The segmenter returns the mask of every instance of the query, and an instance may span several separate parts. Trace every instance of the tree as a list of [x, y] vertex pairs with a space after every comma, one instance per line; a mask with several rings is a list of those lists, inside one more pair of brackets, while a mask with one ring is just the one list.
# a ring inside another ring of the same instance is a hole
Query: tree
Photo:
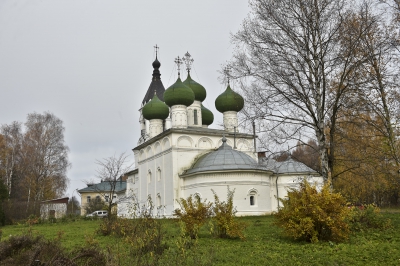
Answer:
[[18, 172], [21, 161], [21, 149], [22, 141], [23, 137], [21, 127], [21, 123], [15, 121], [8, 125], [2, 125], [1, 128], [0, 151], [0, 174], [7, 189], [10, 197], [12, 192], [14, 192], [13, 187], [13, 183], [17, 183]]
[[[29, 210], [32, 206], [34, 211], [38, 211], [38, 202], [62, 196], [67, 186], [68, 181], [66, 173], [70, 165], [68, 158], [68, 148], [65, 144], [64, 137], [64, 128], [61, 120], [49, 112], [42, 114], [33, 113], [28, 115], [23, 129], [21, 122], [14, 122], [9, 125], [1, 125], [0, 150], [0, 176], [8, 191], [10, 200], [15, 202], [9, 204], [11, 207], [18, 202], [26, 202], [27, 213], [33, 213]], [[14, 208], [22, 208], [19, 206], [15, 205]]]
[[310, 139], [307, 143], [298, 142], [295, 150], [293, 150], [291, 156], [296, 160], [303, 163], [312, 169], [316, 171], [320, 172], [320, 163], [318, 150], [318, 146], [316, 142], [314, 140]]
[[113, 207], [122, 202], [126, 200], [130, 196], [117, 198], [118, 187], [122, 184], [122, 179], [125, 179], [125, 175], [131, 170], [133, 164], [128, 164], [127, 160], [129, 156], [124, 153], [119, 154], [121, 155], [116, 156], [116, 155], [102, 159], [103, 160], [96, 160], [96, 164], [100, 167], [97, 170], [97, 177], [105, 184], [101, 188], [97, 188], [96, 192], [100, 194], [105, 199], [105, 204], [107, 208], [109, 215], [113, 215]]
[[340, 35], [344, 33], [347, 18], [353, 13], [347, 1], [341, 0], [250, 0], [252, 11], [248, 18], [244, 20], [241, 30], [232, 37], [237, 48], [232, 61], [233, 77], [237, 79], [245, 95], [247, 104], [244, 112], [246, 120], [251, 121], [258, 119], [264, 126], [270, 138], [279, 143], [289, 140], [303, 141], [304, 138], [316, 140], [321, 166], [321, 173], [326, 180], [330, 179], [335, 157], [335, 129], [339, 111], [350, 104], [351, 95], [357, 88], [354, 83], [354, 77], [359, 67], [366, 59], [356, 54], [357, 48], [366, 29], [370, 27], [369, 23], [360, 24], [358, 31], [346, 36], [346, 49], [344, 49]]
[[25, 125], [26, 129], [23, 140], [22, 147], [22, 156], [24, 179], [23, 183], [26, 195], [26, 199], [29, 203], [32, 199], [35, 203], [43, 200], [61, 196], [67, 187], [68, 180], [66, 174], [67, 170], [70, 166], [68, 159], [68, 148], [65, 144], [64, 137], [64, 128], [61, 120], [49, 112], [43, 114], [33, 113], [28, 115]]
[[0, 225], [4, 226], [6, 222], [6, 216], [4, 210], [4, 205], [5, 201], [8, 197], [9, 196], [7, 190], [6, 185], [5, 187], [4, 183], [0, 182]]

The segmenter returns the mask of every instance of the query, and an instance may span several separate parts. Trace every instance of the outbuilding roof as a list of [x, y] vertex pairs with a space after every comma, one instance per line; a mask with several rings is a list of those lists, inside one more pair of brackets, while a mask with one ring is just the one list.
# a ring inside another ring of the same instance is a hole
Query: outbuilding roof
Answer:
[[101, 183], [89, 185], [85, 188], [78, 190], [79, 193], [92, 192], [97, 192], [112, 191], [112, 190], [116, 193], [122, 192], [122, 191], [126, 190], [126, 181], [115, 181], [115, 189], [114, 186], [114, 181], [102, 181]]

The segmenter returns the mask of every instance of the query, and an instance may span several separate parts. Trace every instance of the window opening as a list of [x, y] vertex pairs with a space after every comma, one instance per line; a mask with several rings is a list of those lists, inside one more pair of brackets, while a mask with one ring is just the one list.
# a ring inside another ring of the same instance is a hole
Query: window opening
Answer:
[[157, 197], [157, 206], [160, 207], [161, 205], [161, 197], [159, 194]]
[[194, 112], [194, 125], [197, 125], [198, 124], [197, 109], [195, 109]]
[[157, 180], [160, 181], [161, 179], [161, 170], [162, 169], [158, 168], [157, 173]]

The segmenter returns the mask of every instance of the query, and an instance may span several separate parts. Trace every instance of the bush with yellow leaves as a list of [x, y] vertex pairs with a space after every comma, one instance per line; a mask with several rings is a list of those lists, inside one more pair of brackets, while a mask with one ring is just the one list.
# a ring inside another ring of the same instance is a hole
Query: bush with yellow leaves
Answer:
[[348, 216], [349, 210], [346, 206], [346, 200], [341, 194], [332, 192], [328, 183], [324, 185], [320, 191], [313, 185], [311, 185], [305, 178], [298, 189], [293, 189], [289, 190], [287, 199], [279, 199], [283, 206], [276, 215], [276, 220], [275, 224], [284, 229], [286, 235], [295, 239], [303, 240], [315, 243], [320, 240], [331, 241], [340, 241], [348, 238], [350, 231], [349, 226], [346, 220]]

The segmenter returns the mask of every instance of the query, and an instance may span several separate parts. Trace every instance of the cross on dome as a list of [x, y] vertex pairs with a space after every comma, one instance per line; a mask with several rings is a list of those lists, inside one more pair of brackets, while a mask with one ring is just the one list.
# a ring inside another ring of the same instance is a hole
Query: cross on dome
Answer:
[[157, 43], [154, 47], [156, 55], [156, 59], [157, 58], [159, 47], [158, 48]]
[[180, 65], [183, 64], [182, 59], [178, 56], [175, 60], [174, 62], [176, 63], [178, 71], [178, 77], [180, 77]]
[[230, 79], [231, 67], [228, 65], [227, 64], [223, 70], [224, 75], [228, 82], [228, 86], [230, 83]]
[[187, 54], [186, 52], [183, 59], [182, 59], [184, 62], [185, 63], [187, 72], [190, 73], [192, 63], [194, 62], [194, 59], [190, 57], [192, 56], [187, 52]]

